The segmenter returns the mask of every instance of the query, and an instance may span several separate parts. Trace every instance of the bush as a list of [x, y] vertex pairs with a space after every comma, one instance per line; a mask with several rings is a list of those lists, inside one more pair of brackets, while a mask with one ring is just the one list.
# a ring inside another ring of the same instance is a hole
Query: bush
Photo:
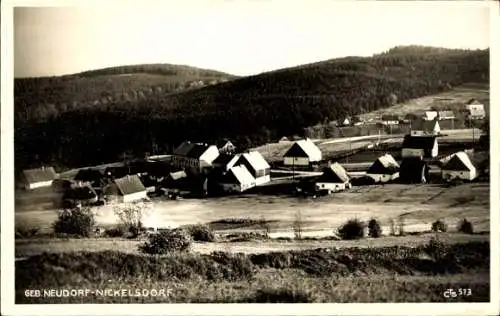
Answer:
[[190, 235], [194, 242], [195, 241], [211, 242], [215, 241], [215, 235], [211, 229], [207, 225], [203, 225], [199, 224], [197, 225], [193, 225], [187, 228]]
[[473, 227], [472, 223], [464, 218], [463, 220], [459, 222], [457, 226], [457, 230], [462, 233], [469, 234], [473, 234]]
[[435, 232], [446, 232], [447, 230], [447, 224], [444, 222], [440, 220], [438, 220], [432, 223], [432, 231]]
[[149, 235], [147, 241], [143, 244], [139, 245], [139, 250], [145, 253], [152, 254], [165, 254], [170, 252], [179, 251], [188, 251], [191, 244], [191, 239], [189, 235], [184, 231], [179, 229], [170, 229], [164, 231]]
[[381, 227], [378, 221], [374, 219], [371, 219], [368, 224], [368, 234], [370, 237], [377, 238], [382, 236], [382, 232]]
[[111, 228], [106, 229], [104, 232], [104, 236], [113, 238], [118, 237], [124, 237], [126, 233], [126, 230], [124, 226], [120, 225], [117, 226], [112, 228]]
[[31, 227], [23, 225], [19, 225], [19, 227], [16, 227], [15, 232], [15, 238], [29, 238], [33, 237], [37, 235], [40, 229], [37, 227]]
[[444, 258], [447, 255], [448, 251], [446, 246], [443, 242], [438, 239], [434, 237], [432, 237], [427, 245], [424, 246], [424, 250], [435, 260], [440, 260]]
[[85, 237], [89, 237], [94, 230], [95, 222], [94, 216], [89, 209], [83, 208], [85, 209], [79, 209], [65, 210], [58, 214], [58, 218], [53, 225], [54, 232], [57, 234], [61, 234], [76, 235]]
[[142, 204], [128, 204], [128, 205], [115, 208], [114, 211], [115, 214], [118, 218], [121, 225], [131, 234], [130, 238], [135, 238], [139, 236], [140, 233], [144, 231], [144, 229], [142, 221], [146, 211], [147, 211], [146, 207]]
[[345, 240], [350, 240], [363, 238], [364, 236], [364, 232], [365, 224], [361, 221], [357, 219], [352, 219], [348, 221], [338, 229], [338, 233], [341, 238]]

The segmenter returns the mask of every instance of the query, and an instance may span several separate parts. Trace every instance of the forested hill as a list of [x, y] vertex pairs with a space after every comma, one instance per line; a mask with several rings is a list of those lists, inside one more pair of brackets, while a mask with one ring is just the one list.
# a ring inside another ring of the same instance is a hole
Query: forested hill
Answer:
[[[399, 47], [371, 57], [348, 57], [320, 62], [237, 79], [193, 90], [176, 93], [154, 93], [135, 98], [110, 99], [96, 104], [83, 103], [73, 107], [61, 107], [57, 104], [32, 116], [20, 114], [16, 115], [16, 161], [20, 167], [44, 163], [56, 165], [75, 166], [86, 165], [117, 160], [125, 151], [137, 155], [169, 151], [185, 139], [210, 142], [223, 137], [229, 137], [243, 146], [255, 145], [287, 135], [302, 133], [304, 127], [328, 120], [338, 119], [346, 115], [354, 115], [389, 106], [393, 103], [443, 91], [466, 82], [489, 82], [489, 50], [477, 51], [452, 50], [415, 46]], [[23, 91], [16, 90], [16, 102], [23, 99]], [[82, 87], [74, 86], [75, 91], [85, 91]]]
[[128, 66], [112, 67], [82, 72], [76, 74], [54, 77], [26, 78], [15, 79], [16, 112], [20, 120], [29, 120], [49, 116], [55, 112], [62, 112], [83, 106], [97, 106], [114, 102], [145, 100], [156, 94], [165, 94], [182, 91], [227, 81], [237, 77], [217, 71], [181, 65], [165, 64], [141, 64]]

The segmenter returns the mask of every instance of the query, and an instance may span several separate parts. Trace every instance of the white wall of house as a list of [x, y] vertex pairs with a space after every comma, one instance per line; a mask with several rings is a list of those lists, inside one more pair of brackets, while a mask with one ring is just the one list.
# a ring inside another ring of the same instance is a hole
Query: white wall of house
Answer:
[[399, 176], [399, 172], [397, 172], [393, 174], [367, 174], [367, 176], [368, 176], [375, 180], [375, 182], [382, 182], [382, 183], [397, 179]]
[[438, 145], [437, 140], [436, 140], [432, 149], [431, 154], [432, 157], [437, 157], [438, 153]]
[[47, 187], [52, 185], [53, 180], [48, 180], [50, 181], [45, 181], [30, 183], [26, 183], [25, 188], [28, 190], [30, 190], [43, 187]]
[[271, 181], [271, 179], [270, 175], [266, 175], [266, 176], [259, 177], [255, 179], [255, 184], [257, 185], [261, 185], [267, 183]]
[[231, 193], [238, 192], [242, 192], [249, 189], [253, 187], [255, 185], [252, 183], [244, 183], [240, 184], [232, 183], [222, 183], [220, 184], [224, 192]]
[[128, 194], [123, 196], [122, 199], [123, 202], [130, 202], [139, 200], [148, 198], [147, 197], [147, 191], [146, 191], [135, 192], [137, 193]]
[[337, 183], [321, 182], [317, 182], [316, 185], [316, 190], [328, 190], [334, 192], [342, 191], [346, 189], [346, 188], [350, 188], [350, 183], [346, 182], [347, 183]]
[[423, 157], [424, 155], [424, 150], [422, 149], [407, 148], [403, 148], [402, 151], [402, 157], [406, 158], [407, 157]]
[[[309, 162], [310, 162], [309, 158], [305, 157], [284, 157], [284, 165], [291, 166], [295, 165], [298, 166], [309, 166]], [[317, 161], [321, 160], [321, 158], [318, 160]]]
[[199, 160], [200, 160], [200, 169], [203, 168], [212, 166], [213, 161], [219, 156], [219, 149], [214, 145], [210, 145], [207, 149], [202, 155]]
[[475, 168], [469, 171], [464, 171], [446, 170], [442, 170], [442, 178], [447, 181], [456, 179], [467, 180], [472, 180], [476, 178], [477, 176], [477, 172]]

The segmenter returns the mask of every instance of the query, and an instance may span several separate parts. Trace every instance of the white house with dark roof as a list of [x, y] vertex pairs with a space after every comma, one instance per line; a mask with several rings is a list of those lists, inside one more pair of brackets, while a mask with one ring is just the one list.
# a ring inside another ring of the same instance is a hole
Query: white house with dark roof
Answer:
[[423, 116], [422, 118], [425, 120], [430, 121], [438, 119], [438, 112], [436, 111], [426, 111]]
[[214, 145], [210, 145], [202, 143], [192, 143], [187, 141], [180, 144], [174, 151], [171, 160], [171, 164], [175, 167], [188, 169], [194, 173], [199, 173], [204, 169], [212, 166], [212, 162], [219, 156], [219, 149]]
[[284, 166], [308, 166], [312, 163], [316, 163], [322, 161], [322, 154], [320, 150], [309, 138], [305, 140], [300, 140], [294, 143], [284, 155]]
[[23, 170], [22, 175], [23, 173], [23, 178], [24, 186], [26, 190], [30, 190], [43, 187], [47, 187], [51, 186], [54, 180], [58, 178], [58, 175], [53, 167], [42, 167], [40, 168]]
[[483, 104], [476, 99], [471, 99], [466, 103], [465, 108], [468, 119], [484, 119], [486, 115], [485, 109]]
[[242, 192], [251, 188], [256, 185], [256, 180], [245, 166], [246, 165], [238, 165], [230, 168], [224, 175], [219, 183], [222, 188], [224, 192], [231, 193]]
[[326, 190], [330, 192], [335, 192], [344, 190], [351, 187], [350, 179], [346, 171], [339, 163], [335, 162], [323, 170], [323, 174], [318, 178], [316, 182], [315, 187], [317, 191]]
[[442, 174], [442, 178], [448, 181], [450, 181], [458, 179], [463, 180], [473, 180], [478, 176], [478, 172], [476, 166], [475, 166], [467, 153], [463, 151], [461, 151], [454, 154], [445, 162], [443, 164], [441, 168]]
[[381, 156], [371, 165], [366, 174], [367, 176], [371, 178], [376, 182], [387, 182], [395, 179], [399, 177], [399, 171], [400, 167], [396, 160], [390, 154], [386, 154]]
[[439, 147], [438, 146], [437, 137], [433, 135], [405, 135], [402, 146], [402, 152], [401, 154], [402, 158], [416, 157], [423, 158], [432, 158], [437, 156]]
[[220, 154], [234, 154], [236, 150], [236, 146], [229, 140], [223, 140], [217, 143], [217, 144]]
[[251, 151], [246, 153], [236, 155], [237, 159], [231, 160], [230, 164], [228, 164], [229, 169], [233, 167], [233, 166], [244, 165], [250, 173], [255, 179], [255, 184], [260, 185], [271, 181], [270, 174], [270, 166], [260, 153], [257, 151]]
[[112, 181], [112, 183], [105, 188], [105, 195], [109, 198], [118, 200], [120, 202], [131, 202], [140, 200], [147, 199], [147, 190], [137, 175], [128, 175], [121, 178], [117, 178]]
[[441, 111], [438, 111], [438, 119], [441, 120], [446, 120], [455, 119], [455, 113], [451, 110], [445, 110]]

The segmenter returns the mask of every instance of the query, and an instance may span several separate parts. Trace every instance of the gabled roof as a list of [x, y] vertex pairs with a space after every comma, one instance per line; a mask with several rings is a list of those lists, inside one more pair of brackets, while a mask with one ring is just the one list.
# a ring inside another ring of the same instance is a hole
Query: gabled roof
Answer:
[[284, 157], [306, 157], [310, 158], [318, 155], [322, 155], [320, 149], [309, 139], [305, 139], [307, 140], [300, 140], [294, 143], [289, 150], [285, 153]]
[[23, 170], [23, 174], [25, 178], [25, 179], [28, 183], [32, 183], [49, 181], [53, 180], [57, 178], [57, 174], [54, 169], [53, 167], [43, 167], [41, 168]]
[[420, 136], [406, 135], [403, 142], [402, 147], [405, 148], [419, 149], [430, 150], [433, 148], [436, 140], [436, 136], [430, 136], [432, 135], [426, 136]]
[[227, 174], [226, 175], [225, 180], [231, 181], [235, 181], [240, 184], [253, 182], [255, 180], [251, 174], [248, 170], [244, 165], [241, 165], [230, 168]]
[[476, 104], [483, 104], [477, 100], [478, 99], [473, 98], [471, 99], [466, 103], [467, 105]]
[[461, 151], [454, 154], [451, 159], [448, 160], [442, 167], [443, 170], [458, 171], [470, 171], [475, 169], [475, 168], [470, 158], [465, 152]]
[[229, 140], [220, 140], [219, 142], [218, 140], [216, 144], [217, 148], [222, 148], [226, 146], [236, 146]]
[[317, 181], [319, 182], [336, 183], [344, 183], [349, 181], [350, 180], [348, 175], [346, 171], [339, 163], [335, 162], [328, 167], [323, 170], [323, 174], [319, 177]]
[[126, 195], [144, 191], [146, 191], [146, 189], [141, 181], [137, 175], [129, 175], [122, 178], [115, 179], [114, 181], [119, 191], [122, 195]]
[[438, 112], [436, 111], [427, 111], [424, 113], [424, 117], [430, 119], [431, 119], [435, 118], [438, 114]]
[[368, 170], [366, 174], [393, 174], [399, 171], [399, 165], [393, 157], [393, 156], [389, 154], [385, 154], [377, 159], [371, 166]]
[[225, 166], [229, 164], [229, 162], [235, 158], [235, 155], [225, 154], [220, 154], [213, 162], [213, 164], [219, 164]]
[[188, 141], [184, 142], [179, 146], [175, 149], [173, 154], [177, 156], [183, 156], [185, 157], [198, 159], [206, 152], [209, 147], [209, 145], [208, 144], [200, 143], [195, 143], [187, 142]]
[[271, 167], [270, 166], [260, 153], [257, 151], [252, 151], [250, 152], [241, 154], [241, 158], [242, 157], [247, 160], [250, 165], [255, 169], [253, 170], [259, 170], [268, 169]]

